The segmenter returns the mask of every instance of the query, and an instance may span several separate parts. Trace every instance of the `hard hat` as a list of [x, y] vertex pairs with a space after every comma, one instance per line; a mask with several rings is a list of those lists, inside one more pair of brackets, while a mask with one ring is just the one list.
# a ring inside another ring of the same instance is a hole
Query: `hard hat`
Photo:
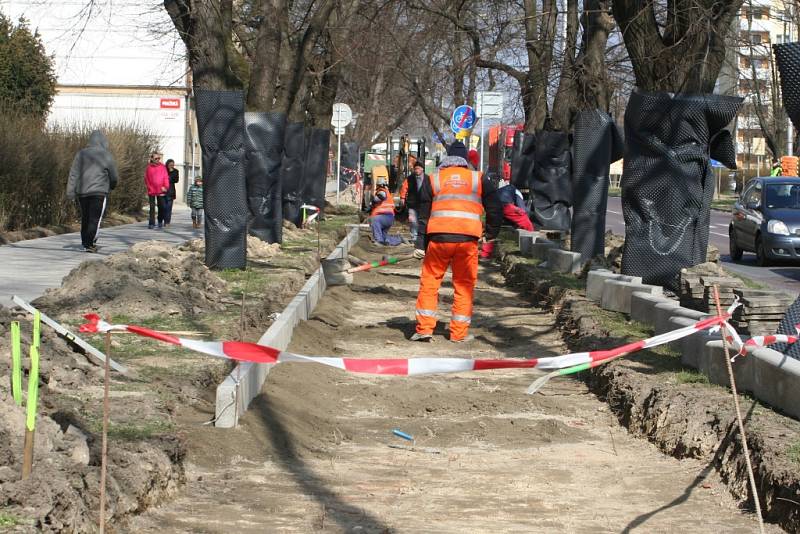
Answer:
[[373, 179], [374, 183], [380, 185], [388, 185], [389, 180], [389, 176], [388, 169], [383, 165], [380, 165], [373, 167], [372, 171]]

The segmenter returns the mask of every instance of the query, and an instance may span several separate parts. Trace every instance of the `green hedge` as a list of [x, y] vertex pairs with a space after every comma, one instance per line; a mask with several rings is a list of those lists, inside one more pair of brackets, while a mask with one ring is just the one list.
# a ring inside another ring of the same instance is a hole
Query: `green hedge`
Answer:
[[120, 180], [109, 199], [109, 209], [123, 214], [140, 211], [147, 194], [143, 179], [150, 152], [158, 146], [158, 138], [140, 125], [125, 125], [45, 128], [39, 120], [7, 109], [0, 110], [4, 120], [0, 127], [0, 230], [16, 230], [40, 226], [60, 225], [74, 220], [78, 213], [75, 205], [66, 198], [65, 192], [70, 166], [77, 151], [86, 146], [91, 130], [101, 129], [109, 139], [110, 147], [117, 163]]

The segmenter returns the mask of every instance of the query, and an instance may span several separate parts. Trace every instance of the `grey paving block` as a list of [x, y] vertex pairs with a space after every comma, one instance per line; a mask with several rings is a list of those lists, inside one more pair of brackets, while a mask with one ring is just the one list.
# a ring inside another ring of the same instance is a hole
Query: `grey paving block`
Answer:
[[654, 328], [655, 334], [660, 334], [668, 331], [672, 329], [669, 323], [669, 320], [673, 315], [674, 310], [680, 305], [677, 302], [669, 300], [664, 302], [663, 302], [656, 305], [653, 310]]
[[575, 273], [580, 272], [582, 266], [581, 255], [582, 254], [559, 249], [553, 248], [547, 251], [547, 258], [548, 268], [553, 271], [564, 273]]
[[650, 294], [651, 293], [635, 291], [631, 296], [631, 306], [630, 315], [631, 319], [650, 325], [655, 325], [655, 320], [654, 309], [656, 305], [664, 303], [672, 303], [674, 302], [663, 296]]
[[531, 245], [538, 240], [542, 238], [541, 234], [535, 231], [517, 230], [518, 234], [518, 244], [520, 252], [523, 256], [530, 256], [531, 252]]
[[[706, 343], [706, 353], [708, 373], [709, 379], [712, 383], [724, 386], [730, 386], [730, 381], [726, 363], [725, 362], [725, 352], [723, 346], [722, 340], [716, 340]], [[757, 360], [749, 355], [737, 356], [731, 364], [738, 392], [753, 392], [754, 388], [755, 368], [755, 361]], [[732, 356], [736, 353], [729, 345], [729, 355]]]
[[605, 269], [596, 269], [589, 271], [587, 278], [587, 286], [586, 295], [590, 299], [600, 303], [602, 296], [604, 280], [618, 280], [641, 283], [641, 277], [635, 277], [614, 273]]
[[546, 260], [547, 258], [548, 251], [555, 248], [558, 248], [558, 244], [548, 240], [538, 240], [530, 245], [530, 256], [535, 259]]
[[757, 348], [746, 357], [753, 358], [754, 374], [753, 394], [756, 398], [784, 411], [795, 418], [800, 417], [800, 361], [788, 357], [777, 351], [767, 348]]
[[603, 290], [601, 298], [601, 307], [604, 309], [629, 314], [631, 309], [631, 298], [633, 293], [638, 291], [648, 293], [655, 295], [663, 295], [663, 287], [618, 280], [605, 280], [603, 286]]

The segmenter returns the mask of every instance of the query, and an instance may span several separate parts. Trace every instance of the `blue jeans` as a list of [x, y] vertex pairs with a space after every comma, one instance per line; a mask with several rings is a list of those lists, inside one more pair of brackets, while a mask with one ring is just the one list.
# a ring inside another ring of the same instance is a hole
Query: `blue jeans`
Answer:
[[371, 227], [374, 240], [381, 244], [392, 246], [396, 246], [402, 244], [402, 238], [399, 236], [388, 235], [388, 231], [394, 223], [394, 216], [389, 214], [380, 214], [371, 217]]
[[164, 196], [164, 224], [171, 224], [171, 217], [174, 200], [169, 194]]

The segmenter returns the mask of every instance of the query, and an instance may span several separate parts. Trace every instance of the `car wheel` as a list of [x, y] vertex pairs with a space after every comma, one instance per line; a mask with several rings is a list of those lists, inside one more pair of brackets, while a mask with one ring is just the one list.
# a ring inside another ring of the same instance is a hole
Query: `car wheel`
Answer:
[[737, 261], [741, 259], [743, 254], [743, 250], [739, 247], [736, 241], [734, 234], [734, 229], [730, 227], [729, 232], [729, 250], [730, 256], [733, 261]]
[[756, 251], [756, 257], [757, 265], [764, 267], [769, 265], [770, 261], [766, 254], [761, 237], [757, 237], [755, 245]]

